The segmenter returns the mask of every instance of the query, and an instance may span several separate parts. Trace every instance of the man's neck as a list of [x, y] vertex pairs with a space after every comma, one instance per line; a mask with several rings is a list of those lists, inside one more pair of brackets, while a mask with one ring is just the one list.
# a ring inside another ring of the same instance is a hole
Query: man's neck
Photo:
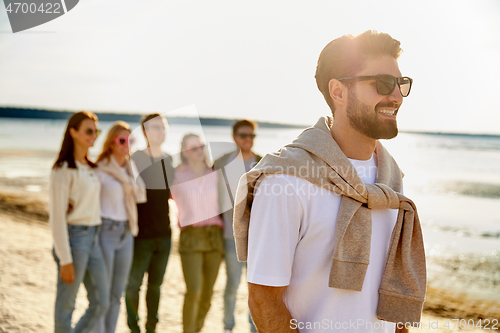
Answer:
[[242, 156], [244, 161], [246, 161], [254, 158], [255, 156], [255, 154], [250, 150], [247, 151], [241, 150]]
[[376, 140], [367, 137], [349, 127], [343, 126], [344, 127], [336, 126], [335, 120], [330, 131], [332, 136], [342, 151], [348, 158], [358, 160], [366, 160], [370, 159], [376, 147]]
[[162, 157], [163, 155], [163, 153], [161, 149], [161, 145], [154, 145], [152, 146], [148, 146], [145, 151], [146, 153], [147, 154], [152, 157]]

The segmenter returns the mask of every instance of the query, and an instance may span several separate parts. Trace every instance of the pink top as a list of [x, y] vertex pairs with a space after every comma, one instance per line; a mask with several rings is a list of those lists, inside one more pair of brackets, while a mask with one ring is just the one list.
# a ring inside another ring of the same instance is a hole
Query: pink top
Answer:
[[171, 190], [172, 197], [176, 204], [178, 209], [178, 223], [181, 230], [188, 226], [199, 227], [214, 225], [223, 228], [223, 222], [220, 216], [220, 212], [218, 200], [218, 178], [217, 173], [210, 169], [208, 169], [203, 177], [197, 178], [193, 170], [186, 164], [181, 164], [175, 170], [175, 175]]

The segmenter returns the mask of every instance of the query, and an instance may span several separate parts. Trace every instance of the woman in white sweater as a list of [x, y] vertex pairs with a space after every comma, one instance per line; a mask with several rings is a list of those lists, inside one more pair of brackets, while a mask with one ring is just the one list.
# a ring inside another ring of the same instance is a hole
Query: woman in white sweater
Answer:
[[[88, 149], [93, 146], [99, 131], [97, 127], [98, 120], [95, 114], [88, 112], [79, 112], [70, 116], [58, 158], [54, 164], [50, 178], [49, 221], [53, 236], [54, 244], [53, 254], [58, 267], [57, 293], [55, 307], [55, 333], [70, 332], [89, 332], [97, 328], [100, 319], [107, 310], [109, 303], [109, 293], [104, 260], [98, 240], [98, 236], [101, 223], [99, 212], [99, 199], [100, 183], [94, 170], [97, 166], [87, 158]], [[71, 323], [77, 292], [81, 283], [86, 276], [89, 302], [89, 307], [73, 329]]]
[[138, 232], [138, 224], [137, 203], [146, 202], [146, 190], [133, 161], [129, 157], [129, 145], [133, 144], [133, 138], [130, 136], [131, 132], [128, 124], [122, 121], [114, 122], [107, 135], [102, 151], [97, 160], [98, 167], [97, 171], [98, 177], [101, 182], [100, 203], [100, 215], [102, 219], [102, 229], [99, 236], [99, 240], [105, 260], [110, 294], [110, 305], [105, 317], [101, 319], [99, 332], [114, 333], [120, 309], [120, 301], [129, 276], [133, 254], [133, 241]]

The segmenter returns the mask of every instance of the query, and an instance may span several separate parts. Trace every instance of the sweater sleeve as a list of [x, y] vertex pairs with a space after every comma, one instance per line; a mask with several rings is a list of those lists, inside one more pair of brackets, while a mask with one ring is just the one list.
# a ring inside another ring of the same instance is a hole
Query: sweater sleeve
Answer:
[[71, 175], [69, 170], [65, 166], [52, 170], [50, 179], [49, 190], [49, 223], [52, 232], [55, 252], [60, 262], [60, 265], [64, 265], [73, 263], [67, 227], [67, 213], [68, 209], [71, 180]]

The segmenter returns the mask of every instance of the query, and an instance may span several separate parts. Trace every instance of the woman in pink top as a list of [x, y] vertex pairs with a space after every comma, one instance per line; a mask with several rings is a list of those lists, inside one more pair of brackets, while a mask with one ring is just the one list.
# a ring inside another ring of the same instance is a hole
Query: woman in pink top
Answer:
[[183, 333], [190, 333], [200, 332], [210, 307], [213, 288], [224, 253], [222, 228], [223, 222], [219, 215], [217, 174], [208, 166], [203, 144], [198, 135], [194, 134], [186, 134], [182, 140], [181, 147], [181, 164], [176, 168], [174, 181], [170, 191], [178, 209], [179, 225], [181, 229], [179, 248], [184, 276], [187, 290], [185, 296], [183, 310]]

